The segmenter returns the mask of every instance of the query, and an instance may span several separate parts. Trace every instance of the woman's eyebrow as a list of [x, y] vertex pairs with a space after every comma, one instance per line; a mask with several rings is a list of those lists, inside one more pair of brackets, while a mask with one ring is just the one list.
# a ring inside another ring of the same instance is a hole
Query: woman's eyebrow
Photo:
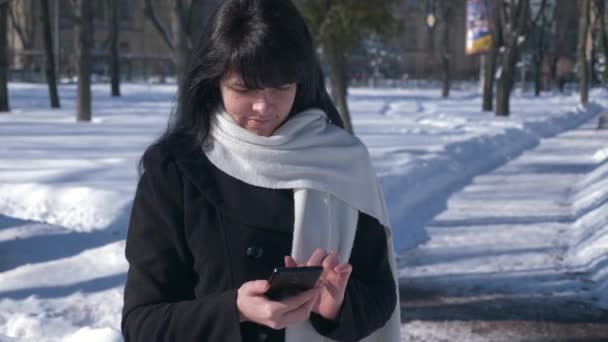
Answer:
[[235, 81], [230, 81], [229, 84], [230, 86], [237, 87], [245, 88], [246, 87], [244, 83], [242, 81], [238, 80], [233, 80]]

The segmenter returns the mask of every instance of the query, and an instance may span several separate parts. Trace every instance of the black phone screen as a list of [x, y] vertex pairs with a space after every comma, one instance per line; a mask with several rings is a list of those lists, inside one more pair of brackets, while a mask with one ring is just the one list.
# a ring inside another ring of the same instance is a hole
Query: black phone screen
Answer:
[[307, 266], [305, 267], [279, 267], [275, 268], [269, 279], [270, 287], [269, 291], [265, 295], [272, 300], [281, 300], [310, 289], [314, 287], [319, 279], [324, 268], [320, 266]]

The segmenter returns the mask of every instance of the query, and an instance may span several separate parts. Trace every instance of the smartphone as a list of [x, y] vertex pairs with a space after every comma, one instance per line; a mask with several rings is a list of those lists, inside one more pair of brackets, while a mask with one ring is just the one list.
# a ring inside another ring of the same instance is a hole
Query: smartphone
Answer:
[[267, 297], [272, 300], [281, 300], [295, 295], [299, 293], [310, 289], [314, 287], [322, 274], [323, 267], [319, 266], [308, 266], [304, 267], [278, 267], [274, 269], [269, 279], [270, 288], [266, 293]]

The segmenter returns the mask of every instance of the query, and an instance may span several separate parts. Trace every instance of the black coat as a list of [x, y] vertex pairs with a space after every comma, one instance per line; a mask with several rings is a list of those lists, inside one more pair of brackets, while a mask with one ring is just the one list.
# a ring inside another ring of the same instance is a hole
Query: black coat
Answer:
[[[283, 265], [283, 257], [290, 254], [294, 215], [293, 190], [273, 190], [249, 185], [224, 173], [211, 164], [202, 152], [184, 152], [184, 142], [171, 141], [148, 151], [144, 157], [144, 172], [139, 181], [133, 205], [126, 246], [126, 256], [129, 263], [128, 278], [125, 286], [122, 330], [126, 341], [212, 341], [284, 341], [284, 330], [276, 330], [252, 323], [240, 323], [236, 303], [237, 289], [245, 282], [257, 279], [267, 279], [274, 267]], [[385, 231], [377, 220], [360, 212], [356, 236], [350, 260], [353, 269], [339, 318], [335, 323], [312, 313], [310, 321], [319, 333], [338, 341], [356, 341], [372, 333], [387, 321], [396, 305], [395, 286], [387, 258]]]

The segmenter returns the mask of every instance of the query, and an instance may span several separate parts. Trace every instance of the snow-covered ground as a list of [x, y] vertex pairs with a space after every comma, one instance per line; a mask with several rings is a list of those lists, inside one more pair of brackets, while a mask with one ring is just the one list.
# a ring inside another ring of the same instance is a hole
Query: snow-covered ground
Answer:
[[[164, 128], [173, 103], [175, 89], [171, 86], [133, 84], [122, 86], [123, 98], [114, 99], [109, 96], [109, 85], [94, 85], [93, 123], [74, 123], [75, 86], [60, 86], [63, 109], [50, 111], [44, 85], [11, 84], [9, 89], [13, 111], [9, 114], [0, 114], [0, 340], [65, 341], [120, 341], [119, 326], [123, 287], [127, 265], [123, 257], [126, 225], [137, 178], [136, 165], [142, 152]], [[596, 101], [585, 110], [579, 109], [577, 96], [546, 95], [541, 98], [517, 95], [512, 102], [513, 115], [509, 118], [498, 118], [480, 111], [480, 99], [475, 91], [454, 91], [449, 99], [441, 99], [437, 90], [379, 89], [351, 89], [349, 102], [357, 135], [367, 144], [386, 195], [394, 230], [395, 247], [400, 254], [430, 239], [424, 227], [432, 218], [444, 211], [449, 196], [477, 175], [497, 167], [539, 144], [542, 139], [575, 127], [596, 115], [608, 102], [604, 91], [593, 91], [591, 99]], [[578, 213], [576, 240], [565, 257], [573, 267], [584, 265], [592, 259], [601, 261], [605, 254], [607, 209], [604, 198], [596, 192], [604, 183], [608, 154], [605, 149], [596, 153], [598, 168], [579, 182]], [[598, 268], [597, 283], [607, 283], [603, 268]]]
[[[431, 240], [403, 255], [400, 261], [402, 300], [406, 322], [404, 331], [409, 340], [495, 341], [550, 340], [593, 340], [608, 337], [608, 311], [597, 307], [606, 300], [608, 250], [607, 235], [608, 181], [607, 172], [608, 130], [596, 130], [597, 120], [592, 119], [578, 128], [541, 141], [538, 146], [492, 171], [478, 176], [448, 199], [445, 209], [425, 226]], [[577, 324], [585, 329], [572, 328]]]

